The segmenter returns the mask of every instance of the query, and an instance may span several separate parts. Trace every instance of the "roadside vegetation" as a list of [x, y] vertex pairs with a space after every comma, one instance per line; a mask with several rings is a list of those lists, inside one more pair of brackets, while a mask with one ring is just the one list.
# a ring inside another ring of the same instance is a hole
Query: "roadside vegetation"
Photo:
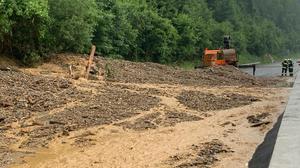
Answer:
[[123, 59], [134, 61], [148, 61], [167, 64], [174, 64], [188, 66], [195, 60], [200, 59], [204, 48], [218, 48], [222, 46], [222, 36], [227, 34], [232, 36], [234, 46], [242, 56], [242, 62], [260, 59], [267, 54], [283, 56], [300, 50], [299, 40], [300, 36], [300, 3], [296, 0], [267, 0], [263, 1], [257, 0], [189, 0], [185, 1], [169, 0], [89, 0], [83, 1], [79, 0], [0, 0], [0, 54], [13, 55], [28, 65], [38, 62], [42, 58], [47, 56], [51, 53], [67, 52], [80, 53], [87, 53], [92, 43], [97, 46], [97, 54], [107, 57]]

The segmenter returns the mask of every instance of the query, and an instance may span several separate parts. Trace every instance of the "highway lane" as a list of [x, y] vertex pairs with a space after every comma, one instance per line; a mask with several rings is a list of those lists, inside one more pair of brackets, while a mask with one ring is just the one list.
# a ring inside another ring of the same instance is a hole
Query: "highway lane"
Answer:
[[[274, 77], [281, 76], [282, 66], [281, 68], [281, 63], [274, 63], [272, 64], [267, 64], [257, 65], [256, 70], [256, 76], [259, 77]], [[253, 68], [241, 68], [242, 71], [248, 73], [252, 75], [253, 73]], [[300, 69], [298, 64], [294, 61], [294, 74], [296, 74], [299, 70]]]

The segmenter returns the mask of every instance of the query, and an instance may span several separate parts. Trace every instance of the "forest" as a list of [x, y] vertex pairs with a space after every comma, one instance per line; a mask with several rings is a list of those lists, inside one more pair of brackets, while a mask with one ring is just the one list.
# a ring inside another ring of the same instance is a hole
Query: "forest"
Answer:
[[185, 61], [192, 61], [200, 58], [205, 48], [218, 48], [222, 46], [224, 35], [230, 35], [233, 40], [233, 45], [238, 51], [240, 55], [246, 55], [250, 57], [262, 57], [267, 54], [271, 54], [284, 56], [290, 53], [300, 51], [300, 0], [294, 0], [163, 0], [43, 0], [0, 0], [0, 54], [13, 56], [21, 60], [26, 64], [30, 65], [54, 53], [68, 52], [73, 53], [88, 53], [92, 43], [97, 46], [97, 54], [106, 57], [136, 61], [147, 61], [168, 64], [179, 64]]

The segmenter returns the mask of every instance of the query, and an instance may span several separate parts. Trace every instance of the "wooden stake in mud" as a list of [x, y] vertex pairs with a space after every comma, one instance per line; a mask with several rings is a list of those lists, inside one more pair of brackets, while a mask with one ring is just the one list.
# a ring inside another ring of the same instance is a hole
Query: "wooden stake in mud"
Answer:
[[91, 51], [88, 62], [86, 67], [86, 71], [85, 78], [88, 79], [89, 77], [89, 75], [92, 63], [93, 63], [94, 55], [95, 55], [96, 47], [94, 44], [91, 49]]
[[69, 66], [69, 75], [70, 77], [74, 77], [73, 74], [73, 68], [72, 67], [74, 66], [70, 65]]

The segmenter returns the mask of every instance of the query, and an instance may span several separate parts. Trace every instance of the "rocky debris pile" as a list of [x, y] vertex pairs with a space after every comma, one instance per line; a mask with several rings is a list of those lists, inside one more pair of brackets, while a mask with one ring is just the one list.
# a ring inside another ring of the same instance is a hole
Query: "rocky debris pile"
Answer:
[[72, 145], [78, 147], [82, 148], [91, 146], [96, 145], [95, 142], [96, 141], [94, 137], [92, 137], [96, 135], [96, 134], [90, 131], [86, 131], [81, 134], [70, 138], [70, 139], [74, 139], [74, 143], [72, 143]]
[[[74, 87], [70, 81], [63, 79], [28, 75], [20, 72], [4, 71], [0, 71], [0, 75], [3, 76], [0, 80], [0, 91], [5, 94], [0, 94], [0, 123], [2, 123], [1, 129], [4, 128], [10, 129], [9, 124], [13, 122], [19, 122], [22, 127], [31, 127], [26, 131], [20, 131], [17, 136], [28, 137], [21, 145], [20, 148], [33, 147], [46, 147], [49, 141], [51, 141], [56, 135], [65, 136], [69, 134], [68, 132], [80, 129], [94, 126], [111, 124], [137, 115], [144, 111], [148, 111], [152, 108], [158, 106], [160, 101], [158, 97], [152, 95], [167, 95], [156, 89], [125, 88], [116, 86], [109, 83], [97, 88], [99, 92], [92, 94], [88, 92], [80, 91]], [[220, 96], [198, 92], [187, 91], [182, 93], [176, 98], [183, 104], [192, 109], [203, 111], [226, 109], [250, 104], [258, 99], [248, 96], [233, 94], [228, 94]], [[160, 126], [173, 126], [178, 123], [192, 121], [198, 121], [202, 119], [201, 117], [182, 112], [172, 111], [165, 111], [167, 112], [153, 114], [142, 117], [133, 122], [126, 122], [121, 126], [127, 129], [139, 130], [154, 129]], [[66, 106], [66, 104], [74, 102], [72, 106]], [[32, 118], [36, 118], [30, 123], [25, 123], [29, 120], [32, 120]]]
[[130, 92], [125, 90], [120, 90], [111, 88], [107, 88], [103, 93], [92, 96], [87, 100], [82, 103], [70, 108], [66, 108], [62, 111], [58, 113], [47, 115], [38, 119], [37, 122], [41, 123], [45, 123], [44, 126], [35, 129], [24, 134], [30, 138], [22, 144], [22, 147], [33, 147], [46, 146], [48, 141], [54, 138], [58, 134], [63, 136], [67, 136], [70, 131], [79, 130], [77, 129], [92, 127], [92, 126], [107, 125], [128, 118], [132, 117], [139, 114], [144, 111], [147, 111], [156, 106], [157, 106], [160, 100], [158, 98], [146, 95], [135, 93]]
[[159, 104], [160, 99], [150, 96], [137, 93], [133, 93], [125, 90], [120, 90], [111, 88], [107, 88], [102, 94], [96, 95], [82, 105], [76, 106], [72, 108], [69, 108], [57, 114], [47, 117], [52, 119], [68, 125], [77, 125], [81, 127], [85, 127], [97, 125], [109, 124], [115, 121], [121, 120], [125, 118], [131, 117], [143, 111], [147, 111]]
[[110, 64], [113, 71], [113, 77], [109, 80], [114, 81], [128, 83], [145, 83], [168, 84], [193, 85], [202, 85], [217, 86], [226, 85], [230, 86], [235, 85], [249, 86], [258, 85], [265, 85], [255, 78], [245, 73], [240, 71], [234, 67], [229, 66], [219, 67], [215, 67], [207, 69], [189, 70], [184, 70], [178, 67], [174, 67], [153, 63], [138, 63], [120, 60], [98, 59], [98, 63], [103, 69], [106, 64]]
[[62, 79], [46, 78], [35, 76], [27, 75], [23, 73], [17, 72], [8, 72], [0, 71], [0, 92], [2, 93], [0, 96], [0, 114], [1, 122], [6, 123], [14, 122], [26, 119], [31, 117], [35, 113], [42, 113], [47, 112], [56, 108], [61, 107], [68, 102], [73, 101], [76, 99], [84, 99], [83, 95], [76, 90], [68, 80]]
[[183, 91], [177, 98], [181, 104], [185, 105], [186, 106], [191, 109], [199, 111], [206, 111], [223, 110], [248, 105], [256, 101], [260, 100], [255, 97], [238, 94], [228, 93], [220, 95], [216, 95], [208, 93], [205, 93], [197, 91]]
[[126, 129], [131, 129], [137, 131], [142, 131], [151, 129], [155, 129], [159, 127], [158, 126], [156, 123], [158, 119], [158, 117], [162, 114], [160, 113], [151, 113], [153, 114], [148, 114], [144, 116], [139, 118], [132, 122], [124, 122], [116, 124], [114, 125], [121, 126]]
[[20, 72], [6, 71], [0, 71], [0, 92], [5, 94], [0, 94], [0, 131], [4, 133], [9, 130], [13, 129], [10, 125], [15, 122], [19, 124], [22, 129], [15, 135], [21, 137], [29, 137], [21, 144], [20, 148], [33, 147], [46, 147], [49, 141], [56, 137], [56, 135], [67, 135], [71, 131], [98, 125], [103, 125], [108, 124], [137, 115], [143, 111], [147, 111], [152, 108], [158, 105], [160, 99], [149, 95], [132, 92], [125, 90], [114, 88], [109, 85], [104, 85], [103, 88], [95, 88], [100, 90], [95, 94], [85, 91], [80, 91], [74, 87], [69, 80], [63, 79], [29, 75]]
[[199, 145], [194, 145], [193, 144], [191, 153], [180, 155], [171, 156], [170, 159], [170, 163], [175, 166], [173, 167], [180, 168], [195, 168], [193, 167], [209, 168], [213, 166], [218, 161], [218, 155], [224, 153], [232, 153], [233, 151], [228, 147], [218, 140], [213, 140], [210, 142], [203, 143]]
[[197, 121], [203, 120], [203, 118], [198, 116], [182, 112], [166, 112], [164, 116], [164, 119], [160, 124], [164, 126], [174, 126], [178, 123], [186, 122]]
[[[201, 86], [205, 85], [210, 86], [244, 86], [248, 87], [257, 86], [272, 86], [277, 83], [282, 81], [271, 79], [266, 81], [259, 79], [247, 74], [232, 66], [225, 66], [213, 67], [205, 69], [190, 70], [186, 70], [176, 67], [169, 66], [153, 63], [148, 62], [144, 63], [133, 62], [121, 60], [108, 59], [100, 57], [94, 57], [95, 65], [97, 65], [96, 69], [101, 70], [105, 79], [109, 81], [119, 82], [126, 83], [134, 83], [167, 84], [192, 85]], [[82, 55], [73, 55], [63, 54], [61, 55], [57, 55], [51, 58], [50, 63], [54, 64], [59, 65], [65, 69], [67, 74], [69, 65], [73, 65], [74, 68], [84, 70], [86, 65], [87, 57], [83, 57]]]
[[247, 117], [248, 122], [251, 124], [251, 127], [258, 127], [264, 125], [266, 125], [272, 122], [266, 120], [270, 115], [270, 113], [265, 112], [267, 113], [262, 113], [254, 115], [251, 115]]
[[0, 145], [0, 167], [4, 167], [3, 168], [10, 164], [14, 164], [18, 162], [18, 159], [17, 158], [23, 157], [27, 154], [30, 154], [30, 152], [25, 152], [13, 151], [8, 149], [4, 147], [1, 147]]
[[[21, 72], [11, 71], [0, 71], [0, 111], [0, 131], [3, 136], [1, 137], [5, 143], [12, 140], [11, 138], [5, 136], [6, 132], [15, 129], [12, 125], [14, 123], [23, 129], [13, 136], [26, 137], [25, 135], [32, 135], [36, 137], [36, 141], [39, 142], [38, 138], [43, 137], [30, 131], [35, 128], [41, 132], [49, 127], [40, 122], [27, 122], [35, 118], [42, 116], [47, 115], [52, 111], [64, 107], [68, 103], [76, 101], [80, 102], [85, 100], [88, 96], [88, 94], [79, 91], [73, 86], [71, 82], [65, 79], [53, 78], [29, 75]], [[43, 134], [46, 136], [56, 132], [49, 132]], [[8, 146], [9, 144], [4, 145]]]
[[179, 123], [185, 122], [198, 121], [204, 119], [198, 116], [182, 112], [174, 112], [168, 111], [163, 114], [159, 112], [155, 113], [148, 114], [144, 116], [139, 118], [132, 122], [125, 122], [117, 124], [115, 125], [121, 126], [126, 129], [131, 129], [137, 131], [142, 131], [150, 129], [155, 129], [161, 126], [165, 127], [174, 126]]
[[270, 116], [270, 113], [260, 113], [262, 114], [251, 115], [247, 117], [249, 123], [254, 124], [258, 123], [265, 119], [269, 116]]
[[176, 92], [172, 92], [168, 91], [173, 89], [171, 87], [159, 88], [153, 88], [137, 86], [133, 85], [125, 84], [119, 84], [111, 83], [109, 84], [113, 87], [116, 87], [122, 89], [130, 90], [145, 94], [150, 95], [160, 96], [169, 97], [173, 97]]

